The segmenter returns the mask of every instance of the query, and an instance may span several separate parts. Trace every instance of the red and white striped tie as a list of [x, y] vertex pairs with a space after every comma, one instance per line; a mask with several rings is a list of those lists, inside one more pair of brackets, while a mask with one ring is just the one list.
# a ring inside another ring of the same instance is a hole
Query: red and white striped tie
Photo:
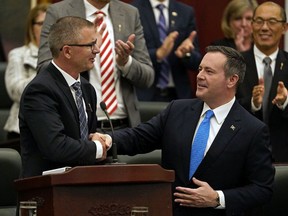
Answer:
[[[106, 27], [103, 33], [102, 38], [102, 44], [100, 48], [100, 67], [101, 75], [102, 97], [102, 101], [104, 101], [106, 105], [107, 109], [107, 111], [110, 115], [116, 110], [118, 105], [117, 100], [115, 86], [114, 70], [113, 55], [113, 49], [109, 34], [107, 27]], [[104, 18], [105, 14], [101, 11], [97, 11], [99, 12], [96, 12], [96, 16], [100, 16], [102, 17], [102, 21], [99, 28], [100, 30], [104, 22]]]

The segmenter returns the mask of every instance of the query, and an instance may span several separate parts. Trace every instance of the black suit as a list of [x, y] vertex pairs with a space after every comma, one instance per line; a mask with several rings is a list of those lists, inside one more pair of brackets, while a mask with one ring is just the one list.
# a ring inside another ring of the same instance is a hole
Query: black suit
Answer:
[[[168, 61], [169, 61], [177, 95], [177, 98], [192, 98], [192, 89], [189, 81], [188, 70], [197, 70], [201, 59], [201, 55], [199, 50], [198, 39], [194, 41], [195, 50], [191, 53], [191, 57], [179, 59], [174, 53], [176, 49], [190, 34], [194, 30], [196, 30], [195, 16], [193, 8], [189, 6], [174, 0], [169, 0], [169, 23], [168, 34], [174, 31], [178, 31], [179, 35], [175, 42], [174, 48], [173, 49], [168, 57]], [[137, 89], [137, 95], [140, 100], [151, 101], [156, 91], [156, 86], [160, 72], [161, 64], [157, 61], [156, 50], [162, 45], [159, 34], [153, 10], [149, 0], [134, 0], [132, 3], [139, 11], [147, 47], [152, 61], [155, 72], [155, 78], [153, 86], [148, 89]]]
[[[236, 101], [230, 111], [206, 155], [194, 175], [199, 180], [208, 182], [213, 189], [218, 190], [222, 190], [225, 196], [226, 210], [222, 210], [210, 208], [186, 208], [174, 203], [174, 216], [240, 215], [248, 209], [256, 205], [260, 205], [270, 199], [272, 194], [272, 187], [274, 175], [274, 169], [271, 162], [271, 154], [268, 148], [269, 140], [268, 128], [260, 121], [252, 116]], [[192, 139], [203, 108], [203, 102], [198, 99], [193, 99], [189, 100], [179, 100], [171, 102], [166, 110], [146, 123], [141, 124], [135, 128], [116, 131], [114, 135], [117, 145], [119, 154], [126, 154], [133, 155], [139, 153], [144, 153], [158, 148], [162, 148], [162, 166], [167, 169], [175, 170], [175, 182], [173, 185], [173, 191], [175, 186], [196, 187], [189, 181], [189, 173], [190, 155]]]
[[[274, 73], [270, 92], [269, 97], [269, 107], [268, 105], [269, 119], [268, 124], [270, 131], [271, 139], [271, 143], [273, 156], [276, 162], [288, 162], [288, 106], [284, 111], [280, 110], [277, 106], [272, 104], [272, 100], [276, 97], [277, 91], [278, 81], [283, 81], [286, 88], [288, 88], [288, 53], [284, 51], [280, 50], [277, 55], [275, 69]], [[247, 67], [244, 82], [240, 86], [238, 90], [237, 97], [242, 105], [249, 111], [251, 112], [251, 105], [252, 91], [254, 86], [259, 84], [258, 77], [253, 48], [248, 51], [243, 53]], [[262, 114], [262, 109], [252, 114], [261, 120], [263, 119]]]
[[[22, 167], [22, 177], [41, 175], [43, 170], [58, 168], [63, 166], [84, 165], [95, 164], [96, 159], [96, 147], [94, 142], [86, 140], [80, 140], [80, 130], [78, 112], [75, 101], [71, 92], [70, 88], [62, 75], [51, 62], [47, 68], [38, 74], [28, 85], [25, 89], [21, 98], [19, 118], [20, 123], [21, 145]], [[83, 78], [81, 78], [81, 87], [88, 117], [88, 129], [89, 133], [95, 132], [97, 123], [96, 112], [96, 94], [94, 88]]]

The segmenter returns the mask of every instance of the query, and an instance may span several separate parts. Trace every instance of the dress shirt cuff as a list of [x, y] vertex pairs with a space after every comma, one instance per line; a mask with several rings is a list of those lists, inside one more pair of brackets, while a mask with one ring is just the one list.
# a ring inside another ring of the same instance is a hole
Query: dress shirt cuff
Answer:
[[261, 110], [262, 106], [261, 104], [258, 108], [254, 105], [253, 100], [253, 98], [251, 98], [251, 111], [254, 112]]
[[122, 71], [122, 75], [125, 77], [127, 75], [129, 70], [132, 63], [132, 59], [131, 55], [129, 55], [127, 63], [123, 66], [119, 66], [118, 64], [118, 68]]
[[94, 142], [96, 146], [96, 159], [98, 159], [102, 158], [103, 154], [103, 149], [101, 144], [100, 141], [96, 140]]
[[108, 148], [107, 151], [110, 150], [111, 146], [112, 147], [113, 142], [112, 138], [109, 134], [105, 134], [105, 136], [108, 138], [105, 138], [109, 140], [110, 138], [111, 142], [112, 143], [110, 143]]
[[225, 201], [225, 197], [223, 191], [218, 190], [215, 192], [217, 192], [219, 197], [219, 201], [220, 205], [217, 207], [215, 208], [218, 209], [225, 209], [226, 206]]
[[288, 102], [288, 96], [287, 96], [285, 101], [283, 105], [280, 105], [276, 104], [277, 106], [280, 110], [284, 110], [287, 106]]

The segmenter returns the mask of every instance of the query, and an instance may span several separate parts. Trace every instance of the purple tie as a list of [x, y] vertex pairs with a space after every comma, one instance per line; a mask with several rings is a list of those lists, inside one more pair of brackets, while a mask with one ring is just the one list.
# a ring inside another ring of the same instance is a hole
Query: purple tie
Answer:
[[[167, 58], [162, 59], [161, 68], [159, 76], [157, 83], [157, 87], [161, 89], [162, 89], [166, 88], [169, 82], [169, 76], [170, 66]], [[163, 12], [164, 7], [166, 7], [162, 4], [158, 4], [156, 8], [160, 11], [159, 21], [157, 25], [159, 33], [161, 43], [163, 43], [163, 42], [167, 36], [167, 30], [165, 18]]]

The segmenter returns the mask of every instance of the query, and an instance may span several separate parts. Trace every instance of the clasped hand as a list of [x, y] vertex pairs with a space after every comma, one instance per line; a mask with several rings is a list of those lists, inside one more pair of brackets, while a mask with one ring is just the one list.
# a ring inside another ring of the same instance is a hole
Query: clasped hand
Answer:
[[201, 181], [195, 178], [191, 179], [195, 185], [199, 186], [199, 187], [195, 189], [184, 187], [176, 187], [176, 192], [174, 193], [175, 199], [174, 201], [182, 206], [189, 207], [195, 207], [199, 208], [210, 207], [214, 207], [218, 204], [216, 199], [218, 195], [216, 191], [211, 188], [209, 184], [207, 182]]
[[91, 134], [89, 136], [89, 140], [94, 141], [98, 141], [100, 142], [102, 146], [103, 152], [102, 158], [99, 160], [103, 160], [106, 159], [107, 155], [107, 151], [111, 148], [112, 144], [112, 138], [107, 134], [96, 133], [98, 132]]

